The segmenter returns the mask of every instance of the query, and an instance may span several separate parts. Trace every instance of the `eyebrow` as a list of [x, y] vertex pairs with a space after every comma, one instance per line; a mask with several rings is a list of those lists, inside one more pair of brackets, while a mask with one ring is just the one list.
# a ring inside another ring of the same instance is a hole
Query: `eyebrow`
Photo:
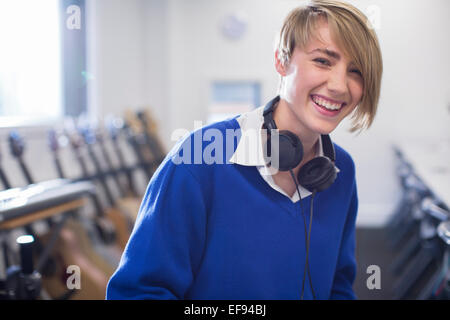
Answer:
[[324, 54], [328, 55], [328, 56], [338, 60], [340, 59], [340, 55], [337, 52], [326, 49], [317, 48], [308, 53], [309, 54], [311, 54], [315, 52], [320, 52]]

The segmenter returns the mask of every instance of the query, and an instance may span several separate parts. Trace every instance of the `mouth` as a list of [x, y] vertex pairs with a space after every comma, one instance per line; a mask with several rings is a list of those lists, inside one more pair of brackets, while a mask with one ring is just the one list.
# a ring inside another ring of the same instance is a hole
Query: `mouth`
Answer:
[[310, 97], [314, 105], [319, 112], [324, 115], [329, 116], [335, 116], [340, 113], [343, 107], [347, 105], [347, 103], [326, 98], [318, 95], [312, 94]]

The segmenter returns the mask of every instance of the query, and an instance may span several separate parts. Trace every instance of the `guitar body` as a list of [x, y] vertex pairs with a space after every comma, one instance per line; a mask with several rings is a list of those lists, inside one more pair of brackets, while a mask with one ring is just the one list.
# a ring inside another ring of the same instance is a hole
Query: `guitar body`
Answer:
[[134, 197], [123, 197], [117, 201], [117, 205], [120, 209], [121, 212], [124, 212], [133, 223], [135, 222], [140, 208], [141, 203], [141, 199]]
[[131, 230], [130, 222], [128, 218], [120, 211], [113, 207], [106, 209], [106, 217], [114, 224], [116, 231], [117, 240], [116, 242], [123, 252], [130, 236]]
[[42, 285], [46, 292], [51, 298], [56, 299], [60, 298], [68, 293], [67, 281], [72, 274], [67, 269], [69, 266], [74, 265], [80, 268], [80, 289], [74, 289], [68, 299], [81, 300], [104, 300], [108, 281], [115, 269], [92, 249], [92, 244], [83, 227], [76, 220], [70, 219], [66, 223], [60, 232], [60, 236], [53, 249], [53, 254], [59, 262], [59, 267], [53, 276], [42, 276]]

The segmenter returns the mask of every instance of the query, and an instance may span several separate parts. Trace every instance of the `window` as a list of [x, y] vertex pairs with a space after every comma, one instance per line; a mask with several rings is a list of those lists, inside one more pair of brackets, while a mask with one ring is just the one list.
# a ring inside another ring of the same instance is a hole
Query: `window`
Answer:
[[212, 83], [211, 91], [211, 95], [209, 107], [208, 123], [218, 121], [252, 110], [260, 105], [260, 84], [256, 82], [228, 81], [222, 82], [221, 80], [216, 82]]
[[[71, 102], [77, 103], [77, 109], [86, 109], [85, 101], [86, 89], [81, 86], [76, 87], [77, 95], [74, 101], [74, 94], [70, 92], [69, 87], [73, 85], [73, 74], [77, 73], [79, 78], [83, 77], [77, 69], [85, 70], [84, 37], [81, 38], [83, 45], [78, 45], [68, 35], [68, 30], [64, 27], [67, 16], [66, 9], [70, 2], [76, 4], [84, 4], [84, 1], [48, 0], [43, 1], [29, 0], [0, 0], [0, 127], [47, 123], [58, 119], [67, 114], [82, 113], [75, 109]], [[74, 56], [81, 57], [71, 63]]]

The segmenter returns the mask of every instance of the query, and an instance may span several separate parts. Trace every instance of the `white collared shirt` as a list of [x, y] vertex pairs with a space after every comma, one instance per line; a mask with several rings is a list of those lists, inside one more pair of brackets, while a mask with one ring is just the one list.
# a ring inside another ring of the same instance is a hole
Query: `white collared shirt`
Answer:
[[[270, 170], [266, 165], [266, 161], [264, 157], [263, 142], [263, 137], [262, 128], [264, 121], [263, 113], [264, 109], [264, 105], [252, 111], [243, 114], [236, 119], [240, 125], [241, 131], [241, 137], [238, 145], [233, 155], [228, 162], [246, 166], [256, 166], [263, 179], [274, 189], [289, 198], [294, 203], [300, 200], [296, 191], [291, 197], [275, 183], [272, 176], [269, 172]], [[318, 139], [316, 152], [316, 156], [323, 156], [322, 139]], [[300, 185], [299, 188], [302, 200], [303, 199], [312, 193]], [[339, 169], [335, 167], [338, 173]]]

